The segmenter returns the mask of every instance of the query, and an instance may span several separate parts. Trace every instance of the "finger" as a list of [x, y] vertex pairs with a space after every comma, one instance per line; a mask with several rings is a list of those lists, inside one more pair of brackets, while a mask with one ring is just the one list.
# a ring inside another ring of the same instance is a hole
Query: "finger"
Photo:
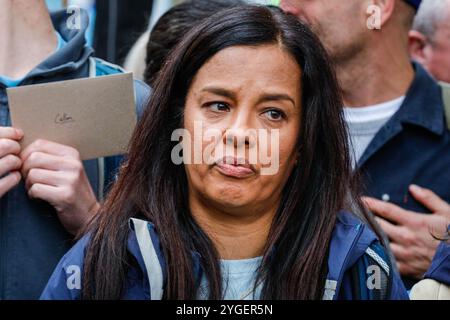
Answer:
[[418, 201], [424, 205], [433, 212], [450, 212], [450, 206], [447, 202], [443, 200], [432, 191], [428, 189], [420, 187], [416, 185], [410, 185], [409, 189], [414, 198]]
[[34, 168], [30, 170], [25, 183], [27, 189], [30, 189], [33, 184], [42, 184], [57, 187], [65, 184], [69, 179], [69, 173], [53, 171], [49, 170]]
[[32, 185], [28, 192], [29, 197], [35, 199], [40, 199], [46, 201], [50, 203], [54, 203], [59, 197], [62, 191], [60, 188], [48, 185], [36, 183]]
[[411, 276], [412, 274], [412, 273], [411, 269], [407, 263], [403, 262], [397, 261], [397, 266], [399, 273], [403, 276]]
[[50, 154], [55, 156], [66, 157], [77, 159], [79, 159], [79, 152], [75, 149], [71, 147], [45, 140], [39, 139], [34, 142], [24, 149], [20, 156], [24, 162], [32, 153], [37, 152], [45, 153]]
[[10, 172], [14, 171], [19, 170], [22, 164], [22, 162], [19, 157], [18, 157], [14, 155], [8, 155], [0, 159], [0, 176], [2, 176]]
[[428, 229], [428, 233], [432, 238], [433, 240], [446, 238], [445, 236], [450, 225], [450, 217], [442, 216], [438, 214], [434, 214], [432, 215], [425, 215], [427, 228]]
[[50, 170], [56, 171], [77, 169], [80, 162], [77, 160], [70, 159], [41, 152], [32, 152], [28, 157], [23, 163], [21, 171], [23, 176], [27, 177], [30, 170], [34, 168]]
[[408, 253], [405, 247], [402, 246], [394, 242], [393, 241], [390, 245], [391, 250], [395, 257], [397, 261], [402, 263], [408, 261]]
[[397, 266], [399, 271], [402, 276], [407, 276], [412, 278], [419, 279], [423, 278], [424, 273], [428, 270], [426, 269], [422, 269], [420, 264], [414, 263], [415, 262], [403, 261], [397, 261]]
[[0, 197], [1, 197], [14, 187], [20, 182], [21, 178], [21, 176], [19, 172], [15, 171], [0, 179]]
[[24, 134], [22, 130], [10, 127], [0, 127], [0, 139], [10, 139], [18, 141], [22, 139]]
[[390, 240], [390, 241], [397, 242], [401, 242], [402, 238], [401, 239], [402, 231], [401, 227], [394, 225], [383, 219], [378, 217], [375, 217], [375, 219], [380, 226], [386, 234]]
[[411, 214], [412, 213], [400, 207], [390, 203], [373, 198], [363, 197], [363, 201], [368, 208], [370, 210], [376, 215], [393, 222], [399, 224], [406, 224], [410, 218]]
[[4, 139], [0, 139], [0, 158], [5, 156], [9, 154], [19, 155], [21, 151], [21, 147], [19, 143], [17, 141], [9, 139], [3, 138]]

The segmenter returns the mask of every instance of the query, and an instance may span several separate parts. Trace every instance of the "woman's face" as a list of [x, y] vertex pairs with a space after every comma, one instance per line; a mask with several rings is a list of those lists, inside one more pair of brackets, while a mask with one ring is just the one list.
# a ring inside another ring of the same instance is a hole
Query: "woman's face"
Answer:
[[[298, 156], [296, 144], [300, 129], [301, 97], [300, 87], [301, 71], [295, 59], [276, 45], [263, 45], [261, 46], [237, 46], [224, 49], [211, 58], [197, 73], [188, 92], [184, 113], [184, 127], [189, 133], [188, 142], [192, 148], [183, 150], [191, 155], [191, 164], [185, 164], [188, 180], [190, 195], [217, 209], [233, 213], [247, 212], [251, 214], [261, 210], [278, 207], [282, 190], [296, 162]], [[201, 149], [201, 159], [193, 154]]]

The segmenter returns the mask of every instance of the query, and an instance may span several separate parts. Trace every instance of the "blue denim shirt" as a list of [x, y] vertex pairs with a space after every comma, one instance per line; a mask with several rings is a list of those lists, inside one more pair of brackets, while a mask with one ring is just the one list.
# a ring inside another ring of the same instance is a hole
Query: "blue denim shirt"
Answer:
[[[399, 110], [376, 135], [360, 159], [358, 166], [364, 182], [365, 194], [380, 199], [387, 200], [406, 209], [418, 212], [428, 213], [430, 211], [414, 199], [408, 190], [409, 185], [414, 184], [431, 189], [448, 202], [450, 202], [450, 133], [445, 122], [442, 94], [440, 87], [432, 77], [418, 64], [414, 63], [415, 77]], [[416, 280], [404, 278], [405, 284], [409, 289], [416, 281]]]
[[[23, 181], [0, 199], [0, 299], [38, 299], [53, 270], [62, 256], [73, 246], [73, 238], [61, 225], [52, 206], [45, 202], [29, 199]], [[67, 15], [63, 10], [52, 15], [53, 24], [55, 28], [68, 43], [34, 69], [23, 79], [19, 85], [25, 85], [89, 77], [89, 59], [93, 54], [93, 49], [86, 46], [85, 33], [89, 21], [85, 12], [81, 12], [82, 29], [78, 30], [70, 30], [66, 28]], [[10, 126], [11, 122], [5, 86], [0, 83], [0, 126]], [[98, 160], [84, 161], [84, 166], [93, 190], [97, 195], [99, 184]], [[138, 115], [143, 108], [149, 94], [149, 88], [141, 82], [135, 82], [136, 100]], [[120, 157], [105, 158], [106, 178], [111, 179], [120, 161]], [[120, 68], [98, 61], [97, 76], [121, 72]]]

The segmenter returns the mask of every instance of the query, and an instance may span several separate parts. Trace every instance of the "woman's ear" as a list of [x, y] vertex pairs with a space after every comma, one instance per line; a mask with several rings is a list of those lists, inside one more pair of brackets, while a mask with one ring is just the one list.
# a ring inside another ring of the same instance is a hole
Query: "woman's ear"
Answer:
[[428, 43], [426, 36], [419, 32], [412, 29], [409, 33], [408, 44], [410, 55], [412, 59], [423, 65], [426, 65], [426, 58], [425, 49]]

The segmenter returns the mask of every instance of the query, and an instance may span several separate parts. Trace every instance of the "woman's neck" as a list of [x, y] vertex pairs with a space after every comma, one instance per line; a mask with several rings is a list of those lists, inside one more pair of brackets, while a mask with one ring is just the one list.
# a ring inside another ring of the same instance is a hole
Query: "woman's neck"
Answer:
[[44, 0], [0, 0], [0, 75], [6, 76], [15, 79], [20, 78], [24, 76], [54, 52], [57, 46], [57, 38], [47, 9]]
[[219, 253], [220, 258], [226, 260], [237, 260], [253, 258], [263, 255], [266, 245], [272, 222], [276, 212], [277, 204], [268, 209], [262, 210], [255, 208], [250, 208], [242, 209], [240, 213], [236, 210], [231, 213], [215, 209], [210, 205], [205, 204], [199, 199], [190, 195], [190, 210], [195, 220], [211, 239]]

